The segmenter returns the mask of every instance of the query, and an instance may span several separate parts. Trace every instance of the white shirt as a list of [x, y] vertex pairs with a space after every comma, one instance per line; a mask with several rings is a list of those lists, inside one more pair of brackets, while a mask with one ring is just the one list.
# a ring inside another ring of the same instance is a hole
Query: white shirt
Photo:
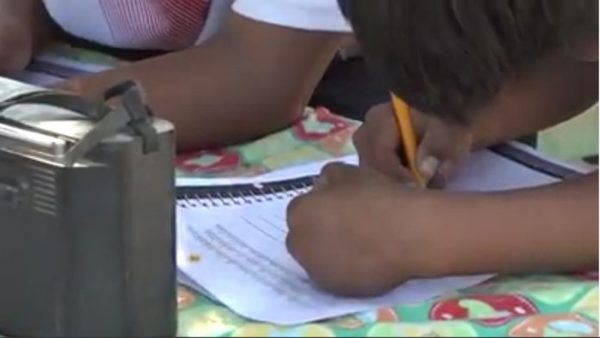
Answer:
[[[217, 31], [227, 10], [231, 7], [232, 0], [48, 0], [44, 0], [47, 9], [56, 23], [69, 33], [77, 37], [112, 47], [138, 49], [163, 49], [168, 50], [185, 48], [203, 42]], [[336, 0], [235, 0], [232, 7], [236, 13], [254, 20], [292, 28], [317, 31], [350, 32], [350, 27], [343, 17]], [[171, 12], [162, 16], [163, 8], [167, 8]], [[183, 30], [181, 20], [176, 18], [188, 20]], [[174, 31], [178, 32], [179, 36], [168, 36]], [[194, 21], [191, 17], [197, 17], [198, 26]]]
[[336, 0], [236, 0], [233, 6], [233, 10], [239, 14], [250, 18], [259, 21], [292, 28], [320, 31], [343, 32], [350, 32], [351, 28], [343, 16]]

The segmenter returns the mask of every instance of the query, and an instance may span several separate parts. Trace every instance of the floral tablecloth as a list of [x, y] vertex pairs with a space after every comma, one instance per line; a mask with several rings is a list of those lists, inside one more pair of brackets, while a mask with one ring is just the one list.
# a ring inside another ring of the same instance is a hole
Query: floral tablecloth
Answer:
[[[246, 320], [227, 309], [192, 291], [182, 287], [179, 291], [179, 336], [272, 336], [277, 337], [294, 336], [343, 337], [366, 336], [470, 336], [598, 336], [598, 277], [596, 272], [571, 276], [539, 276], [498, 278], [476, 287], [446, 295], [423, 303], [384, 309], [296, 327], [280, 327]], [[351, 136], [358, 124], [332, 115], [326, 109], [308, 110], [306, 117], [289, 129], [245, 145], [221, 150], [198, 152], [179, 157], [178, 164], [178, 175], [206, 177], [252, 175], [296, 164], [345, 155], [353, 152]]]

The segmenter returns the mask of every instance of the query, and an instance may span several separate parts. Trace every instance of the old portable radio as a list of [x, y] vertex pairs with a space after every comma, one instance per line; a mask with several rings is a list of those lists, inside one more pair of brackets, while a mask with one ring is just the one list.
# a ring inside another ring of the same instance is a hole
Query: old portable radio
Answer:
[[[0, 77], [0, 334], [14, 336], [173, 336], [176, 332], [176, 279], [174, 207], [174, 129], [168, 122], [150, 117], [138, 87], [133, 83], [125, 83], [110, 90], [101, 101], [96, 102], [73, 95], [34, 87]], [[111, 106], [105, 103], [110, 98]]]

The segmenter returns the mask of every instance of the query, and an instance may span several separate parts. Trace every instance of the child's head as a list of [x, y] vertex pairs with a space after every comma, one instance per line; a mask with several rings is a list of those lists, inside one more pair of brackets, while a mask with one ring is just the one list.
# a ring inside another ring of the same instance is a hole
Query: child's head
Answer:
[[598, 0], [339, 0], [344, 14], [350, 21], [366, 56], [393, 92], [400, 96], [412, 106], [425, 112], [458, 122], [468, 122], [470, 114], [490, 101], [507, 79], [521, 74], [545, 56], [586, 38], [597, 38]]

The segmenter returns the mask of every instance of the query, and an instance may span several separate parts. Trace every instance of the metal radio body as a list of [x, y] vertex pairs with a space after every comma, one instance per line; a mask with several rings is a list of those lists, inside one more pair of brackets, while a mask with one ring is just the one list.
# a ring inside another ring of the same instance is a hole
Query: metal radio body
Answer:
[[[171, 336], [176, 333], [176, 282], [174, 205], [174, 130], [168, 122], [150, 117], [135, 84], [123, 85], [101, 101], [88, 101], [74, 95], [49, 91], [0, 78], [0, 334], [23, 336]], [[112, 97], [117, 103], [109, 105], [103, 101]]]

